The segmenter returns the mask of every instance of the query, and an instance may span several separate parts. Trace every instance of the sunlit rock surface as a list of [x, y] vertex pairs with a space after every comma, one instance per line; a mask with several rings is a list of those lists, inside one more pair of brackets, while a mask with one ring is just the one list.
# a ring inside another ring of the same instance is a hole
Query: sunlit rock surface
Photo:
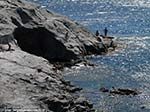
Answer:
[[61, 112], [59, 111], [70, 112], [78, 112], [78, 110], [83, 109], [84, 111], [88, 111], [91, 112], [92, 110], [92, 106], [86, 99], [78, 102], [78, 97], [73, 96], [72, 94], [77, 88], [70, 84], [70, 83], [63, 80], [60, 74], [56, 74], [53, 70], [53, 66], [52, 65], [48, 63], [48, 61], [40, 57], [34, 56], [20, 50], [14, 50], [16, 51], [0, 52], [0, 63], [1, 61], [0, 70], [0, 90], [1, 88], [0, 95], [0, 107], [3, 108], [12, 108], [13, 110], [17, 109], [21, 109], [33, 111], [37, 109], [44, 109], [51, 110], [55, 112]]
[[[100, 43], [96, 40], [90, 32], [89, 32], [82, 26], [77, 23], [70, 20], [66, 17], [61, 16], [45, 9], [41, 9], [39, 6], [19, 0], [0, 0], [0, 45], [1, 43], [0, 52], [0, 90], [0, 107], [2, 108], [21, 109], [32, 111], [37, 111], [31, 109], [47, 109], [51, 111], [58, 112], [77, 112], [82, 111], [91, 112], [93, 111], [92, 106], [87, 100], [81, 97], [72, 95], [76, 90], [80, 90], [72, 85], [68, 82], [64, 81], [61, 75], [57, 71], [52, 64], [49, 63], [49, 61], [69, 61], [73, 59], [81, 59], [85, 55], [93, 53], [100, 53], [103, 48]], [[6, 45], [11, 44], [11, 48], [10, 51], [7, 50], [9, 46]]]
[[38, 56], [41, 56], [51, 61], [67, 61], [79, 59], [82, 59], [83, 56], [90, 54], [100, 54], [105, 51], [105, 49], [102, 44], [103, 43], [99, 43], [89, 31], [81, 25], [71, 20], [66, 17], [56, 14], [48, 10], [44, 9], [41, 8], [41, 7], [34, 4], [23, 2], [19, 0], [7, 0], [3, 1], [0, 1], [0, 8], [1, 8], [0, 12], [1, 20], [0, 24], [1, 30], [1, 35], [3, 36], [8, 35], [8, 38], [9, 42], [12, 42], [12, 37], [17, 40], [18, 44], [22, 50]]

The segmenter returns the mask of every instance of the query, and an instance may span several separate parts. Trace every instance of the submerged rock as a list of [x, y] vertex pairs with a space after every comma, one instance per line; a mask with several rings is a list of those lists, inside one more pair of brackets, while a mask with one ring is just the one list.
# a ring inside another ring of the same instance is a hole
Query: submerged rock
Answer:
[[115, 90], [111, 90], [110, 93], [112, 94], [125, 95], [137, 95], [141, 93], [136, 90], [130, 89], [123, 89], [119, 88]]
[[105, 93], [109, 93], [115, 95], [115, 94], [118, 95], [136, 95], [140, 94], [140, 92], [136, 90], [132, 89], [124, 89], [120, 88], [116, 89], [117, 88], [109, 89], [108, 89], [104, 87], [100, 88], [100, 91]]
[[106, 93], [104, 92], [109, 92], [109, 89], [103, 87], [99, 89], [101, 90], [99, 91]]

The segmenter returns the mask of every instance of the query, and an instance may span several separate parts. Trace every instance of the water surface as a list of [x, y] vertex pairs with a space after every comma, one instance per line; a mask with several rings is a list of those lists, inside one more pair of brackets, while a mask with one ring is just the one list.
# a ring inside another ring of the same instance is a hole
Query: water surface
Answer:
[[[100, 56], [92, 57], [90, 60], [98, 65], [97, 67], [93, 68], [86, 68], [76, 69], [70, 72], [65, 72], [65, 78], [71, 81], [75, 84], [83, 88], [82, 94], [87, 96], [89, 100], [93, 103], [95, 108], [99, 111], [110, 112], [150, 112], [150, 18], [150, 0], [29, 0], [40, 4], [43, 8], [46, 7], [56, 12], [67, 16], [79, 22], [90, 30], [94, 33], [98, 29], [102, 34], [105, 27], [109, 28], [109, 34], [117, 37], [116, 41], [124, 44], [118, 48], [114, 52], [110, 53], [105, 56]], [[142, 92], [142, 93], [136, 96], [114, 96], [102, 93], [98, 90], [102, 87], [110, 88], [114, 87], [119, 88], [131, 88], [136, 89]]]

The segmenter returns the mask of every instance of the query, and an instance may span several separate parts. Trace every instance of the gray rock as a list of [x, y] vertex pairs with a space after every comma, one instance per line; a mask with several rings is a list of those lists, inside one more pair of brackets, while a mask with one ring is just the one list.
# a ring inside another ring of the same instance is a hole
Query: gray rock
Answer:
[[[81, 59], [86, 55], [93, 54], [100, 54], [105, 51], [106, 48], [104, 47], [102, 43], [98, 42], [94, 36], [85, 28], [81, 25], [74, 21], [64, 16], [57, 14], [46, 9], [44, 9], [37, 5], [23, 1], [19, 0], [3, 0], [5, 1], [0, 1], [0, 18], [1, 16], [0, 23], [1, 35], [11, 35], [8, 40], [12, 40], [11, 37], [12, 35], [14, 40], [17, 40], [19, 47], [23, 50], [32, 54], [34, 54], [38, 56], [42, 56], [50, 61], [68, 61], [72, 60]], [[7, 42], [11, 44], [12, 41]], [[0, 36], [1, 39], [3, 37], [1, 36]], [[7, 43], [2, 43], [5, 44]]]
[[[93, 36], [93, 35], [82, 26], [66, 17], [56, 14], [48, 10], [42, 8], [34, 4], [19, 0], [0, 0], [0, 59], [1, 64], [0, 65], [0, 107], [3, 108], [8, 107], [15, 111], [17, 107], [17, 109], [21, 109], [25, 111], [36, 111], [36, 109], [43, 109], [54, 112], [60, 112], [60, 110], [63, 112], [74, 112], [77, 110], [84, 110], [87, 112], [91, 112], [92, 108], [88, 104], [90, 103], [86, 99], [81, 101], [77, 103], [78, 97], [73, 95], [71, 92], [79, 91], [79, 89], [75, 87], [68, 82], [64, 81], [61, 74], [54, 72], [54, 65], [50, 64], [49, 61], [67, 61], [79, 59], [82, 59], [83, 56], [92, 53], [100, 53], [101, 44], [97, 44], [97, 40]], [[11, 49], [15, 50], [5, 51], [11, 43]]]
[[28, 109], [32, 111], [34, 111], [31, 109], [45, 109], [50, 110], [56, 112], [60, 112], [60, 110], [63, 110], [63, 112], [69, 112], [73, 109], [71, 108], [75, 108], [79, 107], [76, 105], [80, 105], [83, 107], [88, 111], [85, 112], [90, 112], [91, 108], [91, 107], [87, 105], [87, 103], [86, 99], [80, 100], [81, 101], [76, 100], [78, 96], [71, 95], [73, 94], [69, 92], [74, 88], [75, 89], [76, 88], [69, 83], [70, 82], [65, 82], [60, 74], [56, 74], [52, 69], [53, 69], [53, 65], [50, 64], [46, 59], [32, 55], [20, 50], [21, 49], [15, 49], [15, 51], [0, 52], [0, 63], [1, 61], [0, 68], [0, 97], [1, 103], [0, 101], [0, 106], [4, 105], [7, 107], [13, 108], [13, 109], [17, 108], [22, 109]]

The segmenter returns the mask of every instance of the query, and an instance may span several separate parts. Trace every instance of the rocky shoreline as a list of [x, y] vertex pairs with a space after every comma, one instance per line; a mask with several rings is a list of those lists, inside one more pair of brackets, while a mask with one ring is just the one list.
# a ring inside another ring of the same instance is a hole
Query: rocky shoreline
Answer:
[[41, 7], [35, 4], [24, 1], [18, 0], [1, 0], [0, 3], [0, 63], [0, 91], [0, 109], [10, 109], [15, 111], [16, 107], [18, 109], [33, 111], [33, 109], [44, 109], [49, 111], [47, 112], [94, 112], [93, 106], [84, 98], [80, 96], [73, 94], [81, 89], [74, 86], [69, 82], [65, 81], [58, 68], [57, 68], [60, 62], [71, 66], [75, 63], [80, 62], [85, 59], [85, 56], [93, 54], [101, 54], [107, 50], [103, 47], [103, 43], [99, 42], [88, 30], [81, 25], [74, 21], [68, 18], [55, 13]]

